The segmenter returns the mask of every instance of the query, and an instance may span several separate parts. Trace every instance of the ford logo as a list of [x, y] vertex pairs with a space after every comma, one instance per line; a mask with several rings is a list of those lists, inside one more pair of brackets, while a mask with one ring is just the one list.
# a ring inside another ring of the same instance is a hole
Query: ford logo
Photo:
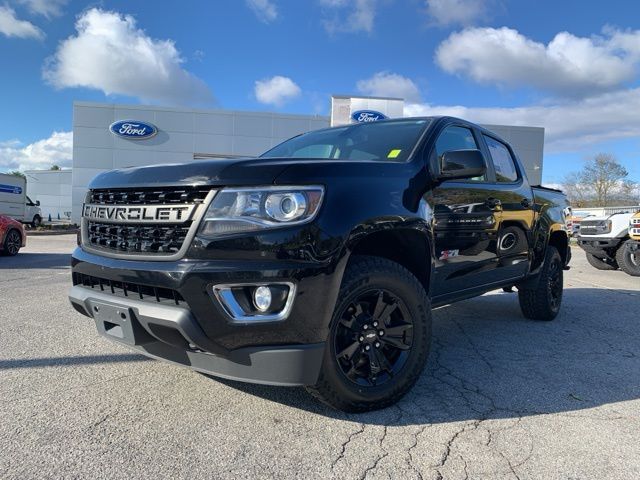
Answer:
[[23, 190], [22, 187], [18, 186], [10, 185], [4, 185], [0, 184], [0, 193], [21, 194]]
[[387, 119], [388, 117], [382, 113], [377, 111], [369, 110], [361, 110], [354, 112], [350, 117], [355, 121], [360, 123], [371, 122]]
[[158, 131], [156, 126], [146, 122], [131, 120], [121, 120], [115, 122], [110, 125], [109, 129], [114, 135], [125, 138], [137, 140], [140, 139], [147, 139], [156, 135]]

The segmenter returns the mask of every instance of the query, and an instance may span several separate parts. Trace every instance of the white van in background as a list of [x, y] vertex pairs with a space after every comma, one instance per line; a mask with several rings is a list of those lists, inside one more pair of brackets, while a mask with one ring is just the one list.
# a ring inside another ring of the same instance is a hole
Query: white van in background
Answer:
[[25, 178], [19, 176], [0, 173], [0, 215], [6, 215], [24, 223], [28, 223], [35, 227], [42, 223], [42, 215], [39, 201], [33, 202], [26, 194], [26, 182]]

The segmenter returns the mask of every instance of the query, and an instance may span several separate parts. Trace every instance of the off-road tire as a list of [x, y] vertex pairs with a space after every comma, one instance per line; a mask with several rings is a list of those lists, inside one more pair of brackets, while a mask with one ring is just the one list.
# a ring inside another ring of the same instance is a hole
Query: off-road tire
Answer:
[[519, 301], [522, 313], [527, 318], [535, 320], [550, 321], [556, 318], [561, 306], [563, 287], [563, 264], [562, 259], [558, 251], [555, 247], [548, 245], [544, 262], [538, 275], [531, 285], [518, 286], [518, 293]]
[[599, 270], [607, 271], [616, 270], [618, 266], [617, 262], [608, 263], [604, 260], [594, 256], [594, 255], [586, 252], [586, 258], [589, 264], [595, 268]]
[[615, 258], [618, 265], [620, 269], [629, 275], [638, 277], [640, 274], [640, 263], [634, 260], [634, 255], [630, 248], [630, 244], [634, 241], [630, 240], [626, 240], [617, 250]]
[[[316, 384], [306, 388], [310, 393], [322, 402], [336, 409], [348, 412], [362, 412], [384, 408], [396, 402], [411, 389], [423, 371], [429, 353], [431, 341], [431, 312], [430, 301], [422, 285], [415, 276], [402, 266], [384, 258], [369, 256], [354, 256], [350, 261], [345, 272], [332, 320], [320, 374]], [[341, 370], [335, 355], [335, 336], [341, 316], [353, 301], [367, 292], [376, 289], [383, 289], [392, 293], [403, 302], [413, 324], [413, 340], [406, 361], [398, 372], [385, 383], [381, 385], [361, 386], [348, 380]]]

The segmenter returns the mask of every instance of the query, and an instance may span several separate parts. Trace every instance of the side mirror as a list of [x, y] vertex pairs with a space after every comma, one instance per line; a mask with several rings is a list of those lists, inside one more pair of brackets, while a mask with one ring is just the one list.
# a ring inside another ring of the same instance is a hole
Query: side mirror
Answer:
[[39, 207], [41, 204], [39, 200], [37, 200], [35, 204], [35, 205]]
[[445, 152], [441, 157], [440, 171], [438, 177], [440, 181], [459, 179], [466, 179], [483, 176], [486, 172], [486, 167], [483, 155], [480, 150], [474, 149], [466, 150], [453, 150]]

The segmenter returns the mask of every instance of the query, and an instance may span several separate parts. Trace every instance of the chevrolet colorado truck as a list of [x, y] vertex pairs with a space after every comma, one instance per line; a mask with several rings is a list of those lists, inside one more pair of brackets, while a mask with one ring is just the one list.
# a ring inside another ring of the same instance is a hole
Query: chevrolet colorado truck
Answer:
[[154, 358], [167, 360], [211, 375], [261, 384], [303, 386], [325, 403], [346, 411], [363, 411], [390, 406], [411, 388], [423, 370], [431, 344], [431, 309], [505, 287], [517, 286], [520, 305], [525, 318], [552, 321], [560, 310], [563, 292], [563, 272], [571, 258], [565, 221], [566, 197], [559, 191], [529, 186], [522, 164], [509, 144], [477, 125], [449, 116], [378, 121], [324, 129], [297, 136], [252, 159], [217, 160], [122, 169], [101, 173], [91, 182], [82, 211], [81, 242], [73, 254], [70, 299], [76, 310], [94, 320], [99, 333]]
[[633, 214], [621, 212], [602, 216], [589, 216], [582, 220], [577, 244], [585, 251], [587, 260], [594, 268], [601, 270], [615, 270], [620, 269], [631, 276], [640, 276], [640, 266], [636, 262], [636, 258], [632, 250], [634, 241], [630, 239], [629, 229]]

